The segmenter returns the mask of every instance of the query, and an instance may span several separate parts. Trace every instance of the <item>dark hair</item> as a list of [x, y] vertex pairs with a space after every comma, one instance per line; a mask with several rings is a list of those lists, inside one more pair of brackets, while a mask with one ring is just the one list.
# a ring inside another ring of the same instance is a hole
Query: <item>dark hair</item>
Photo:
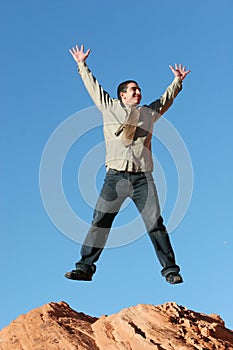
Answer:
[[117, 95], [119, 100], [121, 101], [121, 98], [120, 93], [122, 92], [126, 92], [127, 90], [128, 84], [133, 83], [137, 84], [138, 86], [138, 83], [136, 81], [132, 80], [127, 80], [119, 84], [118, 88], [117, 89]]

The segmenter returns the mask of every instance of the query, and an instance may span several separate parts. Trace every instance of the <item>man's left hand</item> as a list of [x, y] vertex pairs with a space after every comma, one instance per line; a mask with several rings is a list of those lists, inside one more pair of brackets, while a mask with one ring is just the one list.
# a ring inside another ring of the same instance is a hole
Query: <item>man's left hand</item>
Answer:
[[176, 63], [174, 68], [172, 65], [169, 66], [174, 75], [174, 76], [179, 77], [181, 80], [185, 80], [184, 79], [190, 72], [190, 70], [186, 70], [186, 67], [181, 64], [177, 65]]

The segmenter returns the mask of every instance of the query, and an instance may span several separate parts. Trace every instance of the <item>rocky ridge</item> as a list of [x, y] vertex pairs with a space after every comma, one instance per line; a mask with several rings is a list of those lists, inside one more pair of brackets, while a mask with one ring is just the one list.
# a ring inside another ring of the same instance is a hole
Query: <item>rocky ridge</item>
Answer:
[[207, 350], [211, 349], [228, 350], [233, 349], [233, 331], [226, 328], [223, 320], [217, 314], [207, 315], [190, 310], [173, 302], [166, 303], [158, 306], [142, 304], [124, 309], [115, 314], [98, 318], [93, 317], [72, 310], [66, 302], [54, 303], [52, 302], [20, 316], [8, 326], [0, 330], [0, 350], [99, 350], [147, 350], [151, 349], [166, 350], [182, 350], [186, 349]]

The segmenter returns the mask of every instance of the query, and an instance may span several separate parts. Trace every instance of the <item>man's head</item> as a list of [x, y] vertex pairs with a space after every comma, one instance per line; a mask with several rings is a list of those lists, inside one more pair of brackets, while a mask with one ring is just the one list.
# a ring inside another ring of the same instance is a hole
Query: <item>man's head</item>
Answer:
[[141, 100], [142, 96], [141, 94], [141, 90], [136, 81], [130, 80], [128, 80], [123, 82], [118, 86], [117, 91], [118, 98], [124, 105], [129, 106], [135, 106], [139, 104]]

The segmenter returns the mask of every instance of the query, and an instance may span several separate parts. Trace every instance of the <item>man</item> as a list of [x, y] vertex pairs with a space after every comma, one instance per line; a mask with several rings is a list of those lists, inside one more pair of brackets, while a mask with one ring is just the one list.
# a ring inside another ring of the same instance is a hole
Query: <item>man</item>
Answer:
[[84, 52], [83, 44], [79, 49], [78, 45], [69, 51], [77, 63], [79, 73], [88, 92], [96, 105], [103, 115], [104, 133], [106, 145], [106, 177], [98, 200], [95, 209], [92, 224], [86, 237], [81, 250], [81, 258], [76, 264], [76, 268], [64, 276], [70, 279], [90, 281], [96, 270], [96, 263], [104, 247], [114, 219], [125, 199], [129, 197], [133, 200], [142, 217], [162, 268], [162, 274], [168, 283], [174, 284], [183, 283], [179, 267], [176, 263], [174, 254], [166, 228], [163, 223], [156, 189], [152, 175], [153, 167], [151, 148], [151, 141], [154, 122], [172, 105], [174, 99], [182, 88], [182, 81], [190, 71], [181, 65], [169, 66], [174, 75], [174, 80], [161, 97], [147, 106], [139, 106], [142, 97], [141, 90], [136, 81], [129, 80], [122, 83], [117, 87], [118, 99], [113, 99], [100, 85], [87, 66], [86, 60], [90, 53], [90, 49]]

